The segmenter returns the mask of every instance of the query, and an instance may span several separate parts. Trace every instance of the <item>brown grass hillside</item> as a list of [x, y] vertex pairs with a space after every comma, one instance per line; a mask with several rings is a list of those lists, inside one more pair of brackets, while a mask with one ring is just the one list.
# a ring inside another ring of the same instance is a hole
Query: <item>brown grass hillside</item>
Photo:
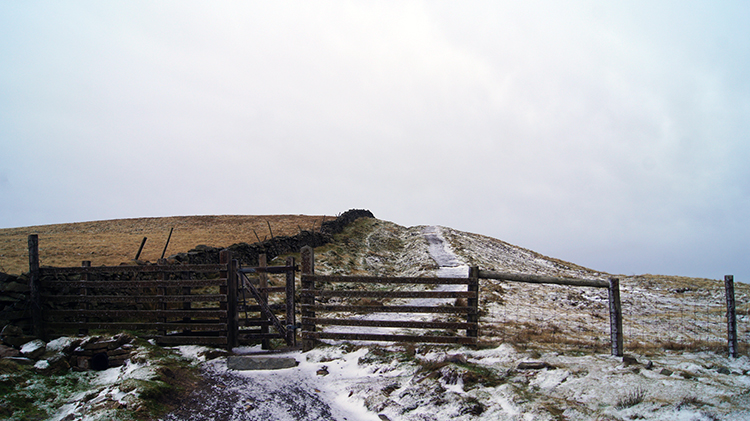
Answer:
[[220, 216], [191, 216], [124, 219], [0, 229], [0, 271], [17, 275], [28, 270], [28, 234], [38, 234], [41, 265], [51, 266], [79, 266], [83, 260], [90, 260], [94, 266], [119, 264], [134, 259], [143, 238], [147, 236], [147, 241], [139, 259], [154, 262], [161, 256], [171, 228], [174, 229], [165, 257], [181, 252], [185, 252], [201, 244], [217, 247], [224, 247], [241, 242], [253, 243], [257, 241], [256, 234], [262, 240], [270, 237], [269, 224], [274, 236], [293, 235], [302, 230], [318, 229], [323, 221], [333, 219], [333, 216], [287, 215], [263, 215], [259, 216], [224, 215]]

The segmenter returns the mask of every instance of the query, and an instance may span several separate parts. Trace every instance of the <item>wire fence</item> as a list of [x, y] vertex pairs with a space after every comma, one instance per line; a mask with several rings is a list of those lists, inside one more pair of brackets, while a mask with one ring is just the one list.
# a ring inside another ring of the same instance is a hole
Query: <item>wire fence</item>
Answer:
[[[610, 342], [609, 308], [606, 290], [582, 287], [522, 284], [513, 282], [483, 280], [479, 293], [484, 301], [480, 335], [484, 340], [561, 349], [572, 349], [607, 352]], [[727, 353], [728, 343], [726, 294], [723, 281], [703, 280], [687, 287], [684, 282], [667, 281], [654, 277], [629, 277], [620, 279], [623, 323], [624, 352], [648, 352], [663, 350]], [[750, 285], [735, 283], [735, 298], [738, 351], [739, 355], [750, 355]]]

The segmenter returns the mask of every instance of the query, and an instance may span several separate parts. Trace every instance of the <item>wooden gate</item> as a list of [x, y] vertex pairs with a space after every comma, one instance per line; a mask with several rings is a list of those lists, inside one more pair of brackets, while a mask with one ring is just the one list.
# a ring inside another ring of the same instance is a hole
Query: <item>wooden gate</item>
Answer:
[[[404, 342], [478, 344], [478, 268], [471, 268], [469, 278], [387, 277], [357, 276], [314, 276], [313, 249], [302, 250], [301, 307], [303, 349], [307, 350], [312, 348], [316, 339]], [[419, 329], [419, 333], [384, 333], [388, 329]], [[439, 286], [466, 285], [465, 291], [440, 290]], [[321, 331], [318, 326], [344, 327], [348, 332]], [[432, 290], [415, 290], [415, 286], [426, 285], [437, 287]], [[382, 300], [404, 300], [408, 301], [386, 305]], [[419, 315], [432, 314], [431, 320], [419, 320]], [[374, 332], [362, 332], [363, 328], [376, 328]], [[431, 300], [454, 301], [439, 304]], [[460, 335], [459, 330], [465, 330], [465, 335]], [[410, 286], [411, 290], [405, 290], [404, 286]], [[326, 313], [328, 317], [321, 317], [321, 313]], [[337, 300], [333, 304], [328, 300]]]
[[[260, 267], [238, 268], [238, 344], [244, 344], [261, 341], [264, 349], [270, 349], [270, 339], [283, 339], [290, 348], [296, 346], [296, 320], [294, 299], [295, 293], [295, 273], [296, 269], [293, 256], [288, 258], [285, 266], [265, 266], [265, 255], [260, 255]], [[273, 287], [268, 284], [268, 274], [285, 274], [285, 285]], [[270, 301], [270, 294], [284, 293], [283, 299]], [[276, 314], [283, 314], [285, 319], [281, 319]], [[276, 332], [269, 332], [271, 327]]]

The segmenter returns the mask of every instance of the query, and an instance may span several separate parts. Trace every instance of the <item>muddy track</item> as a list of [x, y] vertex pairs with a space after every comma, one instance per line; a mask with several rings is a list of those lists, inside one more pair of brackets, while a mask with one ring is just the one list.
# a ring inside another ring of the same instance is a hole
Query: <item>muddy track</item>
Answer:
[[165, 421], [201, 420], [222, 421], [267, 421], [271, 420], [286, 421], [311, 421], [324, 420], [339, 421], [348, 420], [345, 416], [336, 413], [320, 395], [312, 380], [295, 368], [269, 372], [238, 372], [226, 370], [225, 362], [214, 361], [204, 364], [201, 370], [204, 380], [199, 388], [194, 391], [181, 403], [179, 408], [160, 418]]

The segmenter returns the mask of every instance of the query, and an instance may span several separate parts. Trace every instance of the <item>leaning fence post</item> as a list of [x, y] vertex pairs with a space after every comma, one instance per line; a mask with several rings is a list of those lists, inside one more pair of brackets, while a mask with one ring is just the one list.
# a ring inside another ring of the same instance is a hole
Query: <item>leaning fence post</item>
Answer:
[[623, 343], [622, 320], [621, 302], [620, 299], [619, 282], [619, 278], [609, 278], [609, 286], [608, 290], [610, 317], [611, 351], [612, 356], [623, 357]]
[[46, 341], [46, 333], [42, 314], [41, 295], [41, 279], [39, 255], [38, 242], [38, 234], [29, 234], [28, 238], [29, 266], [30, 305], [33, 325], [33, 335]]
[[[314, 281], [309, 280], [308, 276], [314, 275], [314, 252], [311, 246], [303, 246], [300, 252], [301, 256], [301, 284], [302, 294], [301, 299], [302, 333], [315, 331], [315, 323], [310, 324], [308, 320], [315, 317], [315, 312], [305, 306], [314, 305], [314, 296], [305, 294], [305, 290], [314, 290]], [[314, 340], [303, 337], [302, 346], [304, 351], [308, 351], [314, 348]]]
[[730, 357], [737, 358], [738, 354], [737, 328], [736, 321], [736, 312], [733, 275], [725, 275], [725, 286], [727, 309], [727, 320], [728, 342], [728, 353]]
[[[467, 298], [467, 306], [471, 309], [467, 314], [467, 323], [478, 323], [478, 306], [479, 300], [478, 296], [479, 292], [479, 267], [471, 267], [469, 270], [469, 280], [467, 288], [467, 292], [476, 292], [476, 298]], [[467, 329], [466, 333], [467, 337], [474, 338], [475, 344], [478, 336], [478, 328], [473, 328], [471, 329]]]

